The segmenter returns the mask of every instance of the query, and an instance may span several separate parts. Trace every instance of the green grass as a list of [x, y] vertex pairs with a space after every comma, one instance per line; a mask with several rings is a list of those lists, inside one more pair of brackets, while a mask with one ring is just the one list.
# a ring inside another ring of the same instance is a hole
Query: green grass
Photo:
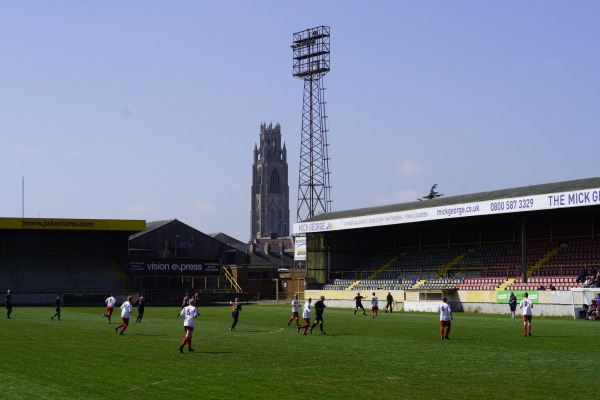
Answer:
[[303, 336], [286, 324], [290, 314], [289, 306], [244, 306], [237, 330], [230, 333], [230, 307], [201, 307], [194, 334], [194, 353], [179, 354], [178, 347], [184, 335], [181, 319], [176, 318], [178, 308], [148, 307], [142, 324], [135, 323], [136, 310], [124, 336], [115, 335], [114, 326], [100, 318], [103, 308], [63, 308], [62, 322], [49, 320], [54, 308], [15, 307], [12, 320], [0, 319], [0, 399], [169, 399], [195, 398], [208, 399], [294, 399], [309, 398], [332, 399], [500, 399], [515, 398], [538, 399], [563, 399], [596, 396], [595, 380], [600, 351], [597, 344], [600, 323], [563, 318], [533, 317], [533, 337], [523, 338], [521, 321], [505, 316], [455, 313], [450, 341], [439, 341], [437, 315], [429, 313], [381, 313], [377, 319], [354, 314], [351, 309], [326, 309], [325, 335], [318, 335], [318, 327], [312, 335]]

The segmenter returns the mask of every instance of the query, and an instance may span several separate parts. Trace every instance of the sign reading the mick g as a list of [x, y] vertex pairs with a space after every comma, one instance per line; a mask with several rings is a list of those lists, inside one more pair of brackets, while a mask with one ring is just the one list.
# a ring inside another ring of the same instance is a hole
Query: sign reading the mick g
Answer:
[[150, 275], [220, 275], [220, 259], [190, 258], [139, 258], [133, 259], [129, 258], [129, 271]]

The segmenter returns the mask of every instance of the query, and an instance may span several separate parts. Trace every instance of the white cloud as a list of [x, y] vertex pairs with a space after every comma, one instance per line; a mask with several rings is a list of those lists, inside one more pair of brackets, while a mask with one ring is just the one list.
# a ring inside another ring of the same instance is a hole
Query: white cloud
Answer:
[[217, 208], [215, 204], [210, 202], [203, 202], [199, 201], [189, 205], [189, 211], [190, 209], [189, 215], [195, 217], [212, 217], [217, 215]]
[[68, 158], [73, 159], [83, 159], [84, 157], [83, 153], [77, 150], [71, 149], [72, 150], [68, 150], [66, 154], [67, 154]]
[[127, 212], [128, 218], [137, 219], [144, 219], [150, 221], [160, 220], [164, 219], [168, 219], [163, 216], [163, 210], [154, 206], [149, 204], [137, 203], [138, 204], [133, 204], [127, 208]]
[[414, 178], [423, 175], [426, 171], [425, 167], [421, 165], [415, 161], [410, 159], [404, 159], [400, 160], [394, 161], [393, 166], [394, 171], [400, 176], [404, 178]]
[[45, 148], [37, 146], [29, 147], [20, 144], [15, 147], [15, 153], [20, 156], [31, 156], [40, 153], [44, 151], [44, 149]]

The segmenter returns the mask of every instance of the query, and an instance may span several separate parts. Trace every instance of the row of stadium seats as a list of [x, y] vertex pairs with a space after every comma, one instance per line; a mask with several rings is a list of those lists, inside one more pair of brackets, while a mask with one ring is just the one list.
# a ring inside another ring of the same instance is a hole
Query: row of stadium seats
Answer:
[[43, 253], [25, 253], [17, 257], [13, 255], [3, 255], [0, 271], [0, 287], [8, 287], [15, 291], [23, 293], [53, 293], [104, 292], [109, 288], [113, 290], [120, 290], [127, 287], [123, 277], [118, 275], [110, 261], [110, 256], [106, 254], [89, 254], [69, 255], [66, 262], [65, 255]]
[[[361, 283], [353, 287], [358, 289], [391, 288], [400, 282], [409, 281], [414, 286], [415, 282], [425, 280], [421, 288], [463, 288], [468, 290], [476, 287], [497, 288], [510, 278], [516, 277], [518, 284], [522, 269], [521, 262], [521, 243], [505, 243], [485, 244], [478, 246], [460, 246], [404, 250], [397, 252], [388, 251], [375, 254], [372, 259], [361, 264], [369, 268], [343, 272]], [[550, 277], [558, 280], [549, 282], [570, 288], [574, 276], [578, 275], [583, 265], [587, 267], [595, 266], [600, 268], [600, 238], [561, 240], [539, 240], [526, 243], [526, 263], [529, 269], [530, 282], [533, 277]], [[452, 278], [451, 283], [439, 281], [440, 276]], [[365, 278], [374, 276], [377, 282], [366, 282]], [[486, 279], [481, 281], [468, 282], [470, 278]]]
[[[576, 283], [577, 276], [560, 276], [556, 277], [550, 276], [533, 276], [528, 278], [528, 283], [548, 283], [561, 284], [566, 283], [564, 284]], [[515, 278], [515, 283], [521, 283], [523, 280], [521, 276]]]
[[[497, 290], [506, 280], [505, 278], [489, 277], [478, 277], [476, 278], [466, 278], [448, 279], [444, 278], [436, 279], [431, 279], [416, 287], [416, 281], [412, 280], [365, 280], [353, 286], [352, 290], [406, 290], [415, 288], [420, 289], [434, 289], [481, 290]], [[557, 287], [565, 288], [560, 290], [568, 290], [574, 287], [580, 287], [582, 283], [576, 283], [576, 276], [561, 276], [555, 277], [541, 276], [539, 277], [530, 277], [527, 284], [522, 283], [521, 277], [517, 277], [512, 285], [507, 286], [507, 290], [521, 290], [516, 287], [527, 287], [523, 290], [536, 290], [540, 285], [549, 286], [551, 283]], [[347, 290], [353, 282], [349, 280], [344, 280], [344, 284], [338, 283], [342, 280], [334, 280], [335, 283], [324, 285], [323, 289], [332, 290]]]

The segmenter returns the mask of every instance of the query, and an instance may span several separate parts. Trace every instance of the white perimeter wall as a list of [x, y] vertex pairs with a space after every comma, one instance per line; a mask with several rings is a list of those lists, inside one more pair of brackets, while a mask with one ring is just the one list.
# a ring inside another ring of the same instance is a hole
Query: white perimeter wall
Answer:
[[[491, 314], [509, 314], [509, 304], [498, 304], [496, 291], [458, 291], [451, 292], [448, 300], [455, 311], [476, 312]], [[437, 306], [441, 297], [440, 292], [432, 291], [425, 295], [425, 292], [396, 290], [375, 290], [379, 303], [380, 311], [385, 307], [387, 292], [391, 292], [395, 302], [394, 311], [437, 312]], [[538, 291], [539, 303], [534, 304], [534, 315], [543, 316], [575, 316], [571, 291]], [[355, 304], [353, 299], [359, 291], [331, 290], [318, 291], [314, 290], [306, 290], [304, 298], [310, 297], [315, 301], [321, 296], [326, 297], [326, 304], [331, 307], [354, 309]], [[362, 296], [367, 297], [363, 301], [364, 309], [370, 309], [370, 299], [374, 291], [360, 291]], [[574, 299], [575, 305], [575, 312], [577, 316], [583, 302], [581, 295], [576, 294]]]

